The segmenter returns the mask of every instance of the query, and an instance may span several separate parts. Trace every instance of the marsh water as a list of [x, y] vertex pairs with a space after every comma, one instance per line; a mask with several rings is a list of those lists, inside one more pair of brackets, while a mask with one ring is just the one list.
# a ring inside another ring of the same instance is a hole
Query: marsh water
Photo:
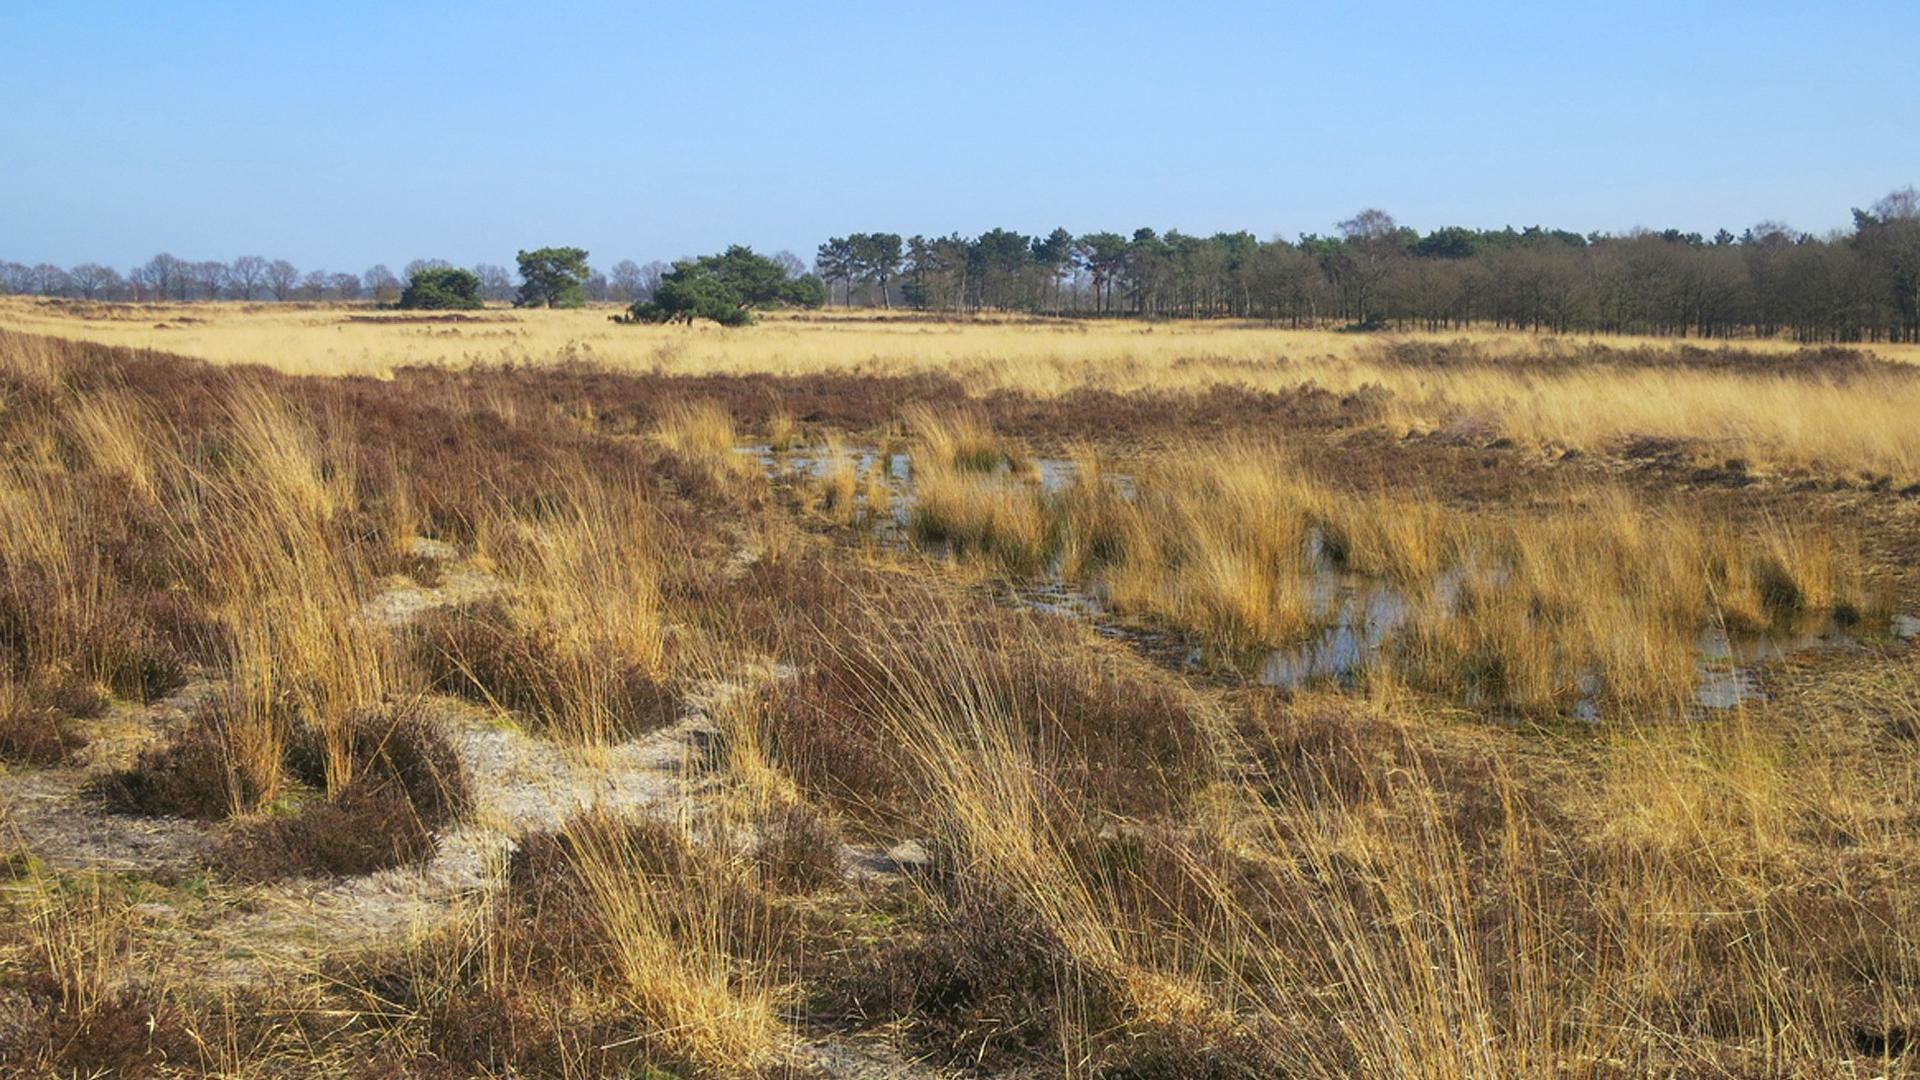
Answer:
[[[1309, 530], [1304, 557], [1308, 570], [1309, 609], [1316, 628], [1304, 641], [1268, 653], [1256, 665], [1255, 677], [1262, 684], [1291, 689], [1319, 684], [1354, 685], [1378, 662], [1416, 614], [1415, 601], [1394, 584], [1341, 570], [1329, 556], [1317, 530]], [[1858, 646], [1859, 636], [1828, 619], [1815, 624], [1772, 629], [1761, 633], [1732, 633], [1720, 628], [1703, 629], [1696, 640], [1696, 704], [1706, 710], [1726, 710], [1766, 698], [1759, 672], [1763, 665], [1804, 653]], [[1209, 653], [1181, 636], [1122, 620], [1111, 611], [1097, 584], [1086, 588], [1067, 579], [1056, 563], [1037, 579], [1002, 583], [1006, 598], [1040, 612], [1086, 622], [1101, 634], [1126, 641], [1160, 661], [1191, 669], [1209, 664]], [[821, 479], [841, 460], [851, 460], [862, 477], [884, 458], [892, 498], [889, 519], [879, 526], [887, 543], [904, 551], [912, 546], [907, 530], [913, 503], [913, 467], [910, 453], [848, 448], [840, 458], [811, 447], [782, 453], [760, 444], [738, 449], [755, 458], [769, 475]], [[1079, 471], [1071, 459], [1035, 456], [1019, 474], [1007, 468], [1003, 475], [1027, 475], [1046, 496], [1060, 495], [1077, 483]], [[1577, 719], [1598, 720], [1604, 686], [1597, 672], [1582, 676], [1572, 714]], [[1445, 570], [1433, 585], [1431, 602], [1442, 611], [1452, 611], [1466, 575], [1460, 568]], [[1892, 614], [1885, 636], [1900, 642], [1920, 641], [1920, 614]], [[1134, 481], [1124, 474], [1104, 473], [1101, 478], [1128, 499], [1135, 497]], [[1481, 579], [1497, 584], [1500, 574], [1483, 572]]]

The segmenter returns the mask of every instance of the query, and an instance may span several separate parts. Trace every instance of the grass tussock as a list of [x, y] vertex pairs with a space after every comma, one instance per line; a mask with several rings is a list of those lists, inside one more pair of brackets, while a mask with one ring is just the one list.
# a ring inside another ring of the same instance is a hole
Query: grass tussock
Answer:
[[914, 501], [907, 520], [910, 533], [921, 545], [944, 545], [957, 559], [979, 561], [1017, 575], [1030, 576], [1046, 565], [1050, 526], [1041, 497], [1024, 479], [1004, 474], [983, 474], [934, 466], [914, 470]]
[[386, 1016], [416, 1019], [393, 1032], [396, 1039], [421, 1039], [421, 1049], [457, 1071], [546, 1076], [640, 1074], [752, 1075], [775, 1066], [788, 1054], [794, 1034], [783, 1020], [776, 957], [790, 920], [758, 880], [752, 862], [720, 843], [701, 842], [677, 825], [618, 820], [587, 815], [562, 832], [531, 837], [515, 855], [503, 896], [464, 925], [351, 971], [350, 978], [387, 1002]]
[[763, 479], [753, 458], [738, 451], [743, 442], [729, 413], [717, 404], [709, 401], [675, 403], [663, 412], [654, 431], [654, 439], [687, 469], [684, 481], [690, 490], [722, 496], [730, 495]]
[[[411, 707], [381, 706], [359, 712], [328, 728], [312, 724], [292, 726], [275, 767], [275, 790], [285, 793], [267, 814], [247, 812], [265, 803], [253, 768], [236, 767], [226, 702], [215, 702], [170, 741], [144, 752], [132, 767], [109, 774], [94, 784], [94, 795], [115, 813], [231, 822], [213, 861], [228, 875], [245, 880], [268, 880], [305, 875], [356, 875], [423, 860], [432, 853], [434, 836], [457, 821], [472, 804], [468, 781], [457, 754], [433, 722]], [[350, 767], [341, 771], [336, 760], [343, 734]]]
[[[217, 705], [199, 712], [185, 729], [163, 744], [143, 751], [132, 767], [114, 772], [96, 782], [94, 791], [109, 810], [128, 815], [177, 817], [215, 822], [262, 805], [266, 797], [260, 785], [261, 767], [257, 761], [236, 756], [235, 747], [244, 746], [247, 736], [227, 733], [223, 713]], [[271, 769], [277, 791], [280, 763], [276, 758]]]
[[611, 743], [664, 725], [675, 719], [679, 701], [673, 686], [640, 662], [605, 645], [571, 641], [547, 623], [530, 623], [498, 600], [445, 610], [428, 620], [418, 633], [419, 654], [431, 684], [494, 708], [508, 710], [530, 722], [533, 727], [575, 741]]
[[481, 520], [478, 544], [505, 585], [503, 593], [434, 612], [412, 631], [414, 660], [429, 684], [517, 714], [542, 730], [579, 742], [616, 742], [673, 721], [678, 699], [668, 664], [662, 558], [665, 524], [640, 477], [569, 472], [552, 481], [548, 500], [523, 510], [496, 504]]
[[979, 412], [968, 410], [945, 412], [926, 406], [914, 406], [904, 411], [903, 418], [920, 448], [919, 459], [924, 465], [940, 469], [982, 473], [989, 473], [1016, 469], [1024, 458], [995, 432]]
[[487, 704], [517, 712], [541, 728], [581, 742], [614, 742], [673, 720], [677, 699], [669, 671], [659, 552], [655, 540], [664, 526], [649, 500], [634, 480], [574, 475], [534, 517], [506, 513], [488, 522], [481, 544], [510, 586], [504, 595], [440, 611], [415, 634], [416, 655], [431, 682]]
[[861, 508], [859, 500], [860, 479], [858, 462], [839, 439], [830, 437], [822, 452], [822, 466], [813, 481], [819, 510], [828, 520], [849, 527], [861, 518]]
[[407, 708], [384, 708], [356, 715], [348, 724], [348, 751], [355, 765], [345, 786], [329, 786], [329, 751], [320, 732], [306, 731], [289, 748], [286, 769], [312, 793], [288, 811], [245, 822], [225, 839], [217, 859], [225, 872], [248, 881], [307, 875], [357, 875], [421, 861], [432, 853], [435, 835], [458, 820], [472, 805], [469, 783], [456, 752], [428, 718]]
[[24, 685], [0, 680], [0, 764], [51, 766], [66, 763], [88, 740], [72, 721], [98, 716], [108, 703], [98, 687], [69, 681], [50, 685], [43, 683]]
[[768, 447], [775, 453], [784, 453], [793, 449], [800, 442], [800, 432], [797, 424], [791, 413], [781, 410], [771, 414], [766, 423], [765, 430]]
[[[909, 591], [892, 599], [897, 611], [872, 610], [861, 600], [827, 628], [827, 639], [811, 647], [805, 672], [777, 689], [765, 742], [769, 756], [812, 796], [868, 825], [922, 831], [929, 827], [925, 762], [903, 738], [979, 739], [978, 750], [1023, 754], [1029, 769], [1040, 769], [1051, 797], [1064, 805], [1087, 805], [1119, 816], [1174, 808], [1206, 782], [1210, 717], [1190, 698], [1118, 665], [1089, 666], [1075, 645], [1075, 629], [1054, 621], [961, 605]], [[990, 732], [972, 728], [978, 716], [991, 717], [998, 726]], [[945, 722], [954, 730], [920, 731], [925, 724]]]

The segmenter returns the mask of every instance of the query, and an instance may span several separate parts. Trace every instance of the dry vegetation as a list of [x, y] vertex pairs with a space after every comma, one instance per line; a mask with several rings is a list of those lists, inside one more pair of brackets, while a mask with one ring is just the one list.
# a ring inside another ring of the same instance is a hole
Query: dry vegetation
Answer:
[[914, 316], [822, 315], [776, 319], [750, 330], [613, 326], [604, 311], [491, 311], [462, 315], [375, 315], [351, 309], [274, 305], [120, 305], [0, 300], [0, 326], [200, 357], [222, 364], [265, 364], [290, 373], [390, 375], [406, 365], [599, 363], [616, 370], [669, 374], [811, 376], [826, 372], [950, 378], [971, 395], [1010, 391], [1045, 399], [1087, 390], [1127, 394], [1235, 388], [1288, 395], [1308, 386], [1336, 397], [1378, 394], [1384, 418], [1398, 428], [1505, 436], [1534, 446], [1601, 452], [1630, 437], [1693, 441], [1719, 457], [1889, 477], [1902, 486], [1920, 481], [1920, 433], [1909, 419], [1920, 411], [1920, 347], [1907, 344], [1805, 351], [1784, 340], [1707, 347], [1673, 339], [1559, 338], [1500, 332], [1394, 335], [1385, 349], [1377, 335], [1279, 329], [1257, 324], [995, 319], [943, 322]]
[[[729, 334], [611, 328], [485, 312], [475, 324], [361, 325], [336, 310], [241, 312], [182, 327], [175, 312], [6, 306], [3, 321], [218, 361], [0, 330], [0, 973], [0, 1074], [72, 1076], [1920, 1076], [1920, 663], [1898, 617], [1920, 611], [1920, 433], [1899, 415], [1920, 400], [1910, 369], [1866, 356], [1513, 342], [1353, 344], [1252, 329], [800, 321]], [[1264, 686], [1271, 658], [1325, 640], [1355, 602], [1388, 624], [1350, 670]], [[1758, 691], [1703, 709], [1701, 680], [1737, 676]]]

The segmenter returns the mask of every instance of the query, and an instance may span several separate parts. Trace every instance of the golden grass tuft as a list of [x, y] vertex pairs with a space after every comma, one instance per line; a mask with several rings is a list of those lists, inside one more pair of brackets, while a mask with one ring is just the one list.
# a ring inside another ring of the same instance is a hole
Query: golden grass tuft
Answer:
[[766, 430], [768, 446], [774, 453], [784, 453], [794, 448], [800, 442], [800, 433], [793, 416], [783, 409], [774, 413], [768, 420]]
[[1025, 577], [1036, 573], [1046, 564], [1050, 525], [1039, 493], [1027, 480], [1003, 474], [984, 474], [933, 465], [914, 469], [914, 502], [909, 515], [909, 530], [921, 544], [942, 544], [961, 561], [979, 561]]
[[720, 490], [724, 491], [762, 479], [757, 464], [751, 456], [738, 452], [742, 442], [731, 416], [713, 401], [677, 402], [663, 413], [653, 434], [654, 439], [670, 452], [696, 470]]
[[150, 503], [157, 501], [157, 478], [161, 465], [154, 460], [162, 440], [155, 440], [152, 433], [162, 424], [135, 399], [123, 392], [106, 392], [79, 398], [68, 413], [71, 432], [96, 471], [122, 477], [141, 498]]
[[[752, 915], [731, 901], [740, 868], [718, 859], [693, 858], [668, 868], [631, 842], [631, 830], [590, 819], [577, 820], [566, 833], [573, 856], [570, 869], [584, 888], [588, 904], [612, 958], [622, 1003], [647, 1021], [653, 1035], [670, 1054], [708, 1070], [749, 1074], [776, 1064], [789, 1049], [791, 1034], [782, 1017], [782, 988], [770, 977], [768, 964], [742, 964], [728, 945], [732, 939], [755, 931], [734, 922]], [[694, 871], [670, 875], [672, 869]]]
[[860, 481], [857, 461], [838, 437], [830, 437], [821, 452], [821, 465], [813, 481], [817, 489], [820, 509], [831, 520], [842, 525], [853, 525], [859, 514], [858, 496]]
[[917, 441], [916, 465], [922, 465], [931, 470], [989, 473], [1014, 469], [1022, 460], [1021, 455], [994, 433], [984, 417], [973, 411], [942, 411], [926, 406], [912, 406], [903, 411], [903, 418]]

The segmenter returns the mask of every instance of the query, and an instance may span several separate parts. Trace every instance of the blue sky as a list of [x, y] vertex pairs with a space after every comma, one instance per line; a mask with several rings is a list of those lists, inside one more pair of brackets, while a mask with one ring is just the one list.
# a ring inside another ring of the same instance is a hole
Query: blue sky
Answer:
[[590, 248], [596, 264], [672, 257], [738, 242], [810, 255], [821, 238], [849, 231], [974, 232], [987, 228], [1251, 230], [1262, 236], [1324, 230], [1363, 206], [1382, 206], [1410, 225], [1739, 228], [1770, 217], [1816, 232], [1845, 225], [1849, 209], [1920, 179], [1920, 86], [1911, 67], [1920, 3], [1312, 3], [409, 4], [0, 3], [0, 260], [131, 264], [161, 249], [196, 260], [258, 253], [340, 271], [427, 256], [508, 263], [516, 248], [564, 242]]

